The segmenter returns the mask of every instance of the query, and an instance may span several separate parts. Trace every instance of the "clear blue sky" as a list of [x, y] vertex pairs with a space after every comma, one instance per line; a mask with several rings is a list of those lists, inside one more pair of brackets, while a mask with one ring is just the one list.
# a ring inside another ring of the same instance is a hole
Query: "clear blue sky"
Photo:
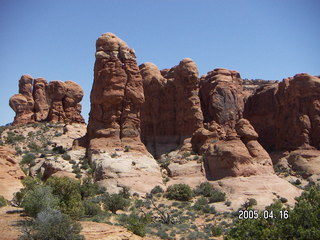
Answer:
[[185, 57], [191, 57], [197, 64], [201, 75], [215, 68], [220, 67], [236, 70], [241, 73], [242, 78], [260, 78], [270, 80], [279, 80], [297, 73], [304, 72], [320, 76], [320, 1], [316, 0], [143, 0], [94, 0], [90, 1], [72, 0], [0, 0], [0, 74], [1, 78], [0, 99], [0, 125], [13, 121], [14, 113], [8, 105], [9, 97], [18, 92], [18, 81], [21, 75], [29, 74], [35, 77], [45, 77], [48, 81], [57, 80], [72, 80], [78, 83], [84, 88], [85, 94], [83, 101], [83, 115], [87, 119], [90, 108], [89, 97], [93, 80], [93, 71], [95, 48], [95, 41], [102, 33], [113, 32], [136, 50], [138, 63], [153, 62], [161, 69], [172, 67]]

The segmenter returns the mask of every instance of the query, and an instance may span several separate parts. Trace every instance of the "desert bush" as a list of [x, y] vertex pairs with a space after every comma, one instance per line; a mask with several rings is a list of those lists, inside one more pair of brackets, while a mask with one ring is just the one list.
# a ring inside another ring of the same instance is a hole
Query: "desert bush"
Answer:
[[[296, 198], [297, 202], [292, 210], [283, 207], [282, 203], [278, 200], [266, 208], [268, 211], [272, 211], [277, 219], [272, 218], [264, 219], [263, 218], [251, 220], [248, 219], [244, 220], [234, 220], [234, 227], [229, 232], [225, 239], [228, 240], [246, 239], [250, 240], [257, 239], [281, 239], [285, 240], [298, 239], [304, 240], [305, 239], [320, 239], [320, 188], [315, 186], [303, 192], [300, 197]], [[282, 219], [281, 220], [280, 211], [286, 210], [288, 214], [288, 218]]]
[[36, 218], [32, 223], [28, 231], [20, 239], [31, 240], [81, 240], [85, 238], [80, 234], [81, 228], [81, 224], [74, 221], [67, 215], [62, 213], [59, 210], [49, 209], [39, 213]]
[[52, 193], [52, 188], [47, 186], [36, 185], [33, 189], [28, 190], [25, 194], [22, 201], [21, 205], [24, 209], [27, 215], [31, 216], [32, 217], [36, 217], [38, 213], [39, 213], [50, 208], [57, 208], [58, 206], [59, 201], [57, 197], [55, 197]]
[[86, 201], [83, 201], [84, 211], [84, 215], [87, 216], [93, 216], [98, 215], [101, 211], [101, 209], [99, 205], [98, 204], [88, 200], [84, 200]]
[[213, 225], [211, 228], [212, 237], [213, 236], [218, 236], [222, 235], [223, 232], [221, 227], [219, 226]]
[[284, 203], [288, 202], [287, 198], [281, 197], [280, 200], [283, 204]]
[[6, 206], [7, 205], [7, 201], [4, 197], [0, 195], [0, 207]]
[[105, 192], [105, 188], [101, 187], [96, 183], [94, 183], [91, 177], [88, 177], [84, 178], [81, 185], [80, 186], [80, 191], [82, 199], [85, 198], [92, 197]]
[[121, 194], [114, 194], [108, 195], [110, 194], [105, 194], [103, 201], [104, 206], [105, 210], [109, 210], [113, 213], [116, 214], [117, 211], [126, 209], [130, 204], [130, 201], [122, 196]]
[[225, 193], [221, 192], [218, 190], [214, 189], [208, 198], [209, 202], [210, 203], [217, 202], [221, 202], [225, 201]]
[[208, 204], [208, 200], [204, 197], [202, 197], [198, 199], [193, 206], [194, 209], [203, 213], [212, 213], [212, 214], [216, 213], [216, 211], [214, 207], [215, 206], [211, 206]]
[[247, 199], [245, 203], [241, 206], [244, 206], [242, 207], [246, 209], [251, 207], [255, 205], [257, 205], [257, 203], [256, 199], [252, 198], [248, 199]]
[[67, 152], [66, 151], [62, 146], [57, 146], [53, 147], [52, 151], [59, 154], [63, 154]]
[[77, 219], [81, 216], [83, 215], [84, 211], [83, 204], [81, 200], [80, 183], [79, 181], [71, 179], [67, 177], [60, 178], [56, 177], [50, 177], [46, 182], [45, 184], [49, 186], [53, 189], [52, 193], [59, 198], [59, 207], [62, 212], [70, 216], [75, 219]]
[[119, 192], [119, 196], [120, 194], [123, 198], [127, 199], [131, 198], [129, 197], [131, 196], [129, 187], [125, 187], [127, 186], [123, 187], [122, 188]]
[[62, 158], [65, 160], [69, 160], [67, 161], [71, 160], [71, 156], [67, 153], [65, 153], [67, 152], [63, 153]]
[[21, 161], [20, 164], [30, 164], [35, 158], [36, 160], [36, 156], [32, 153], [28, 153], [23, 156]]
[[222, 192], [216, 189], [208, 182], [203, 182], [205, 183], [201, 183], [194, 191], [195, 195], [201, 195], [208, 198], [210, 204], [211, 203], [216, 202], [225, 201], [225, 193]]
[[14, 144], [18, 142], [22, 141], [26, 138], [25, 137], [21, 135], [17, 135], [13, 132], [9, 131], [7, 134], [6, 141], [4, 141], [8, 144]]
[[34, 142], [30, 142], [27, 146], [31, 152], [32, 151], [37, 152], [41, 150], [41, 147]]
[[150, 193], [153, 194], [163, 193], [165, 191], [161, 188], [162, 187], [158, 185], [156, 186], [152, 189]]
[[121, 215], [119, 219], [120, 222], [130, 231], [139, 236], [144, 237], [146, 234], [146, 225], [148, 221], [147, 222], [146, 218], [138, 216], [138, 215], [131, 213], [133, 214], [127, 215]]
[[165, 195], [168, 199], [182, 201], [187, 201], [191, 200], [193, 196], [193, 192], [191, 188], [188, 185], [184, 184], [175, 184], [170, 186], [169, 186], [167, 190]]
[[204, 239], [208, 239], [208, 238], [207, 234], [206, 234], [202, 232], [194, 231], [196, 232], [192, 232], [187, 235], [185, 239], [188, 240], [193, 240]]

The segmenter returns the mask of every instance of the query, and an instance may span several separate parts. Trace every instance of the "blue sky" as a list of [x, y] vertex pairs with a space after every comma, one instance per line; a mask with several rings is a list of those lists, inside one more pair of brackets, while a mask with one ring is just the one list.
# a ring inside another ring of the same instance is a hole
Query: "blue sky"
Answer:
[[271, 80], [279, 80], [297, 73], [306, 72], [315, 75], [320, 75], [320, 1], [316, 0], [121, 0], [63, 0], [0, 0], [0, 72], [1, 80], [0, 97], [0, 125], [13, 121], [14, 113], [8, 105], [9, 98], [18, 92], [18, 81], [23, 74], [29, 74], [35, 78], [44, 76], [48, 81], [57, 80], [72, 80], [78, 83], [84, 88], [85, 94], [83, 101], [83, 115], [87, 119], [90, 108], [89, 95], [92, 87], [95, 46], [95, 41], [102, 33], [112, 32], [125, 41], [136, 51], [138, 63], [153, 62], [161, 69], [172, 67], [185, 57], [191, 57], [197, 64], [201, 75], [218, 67], [240, 71], [242, 78], [259, 78]]

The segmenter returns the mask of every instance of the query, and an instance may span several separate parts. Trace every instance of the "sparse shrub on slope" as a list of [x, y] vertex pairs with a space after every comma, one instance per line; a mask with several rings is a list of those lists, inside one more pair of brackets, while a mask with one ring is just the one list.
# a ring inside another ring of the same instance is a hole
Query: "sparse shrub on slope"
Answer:
[[120, 194], [114, 194], [108, 195], [110, 194], [105, 194], [103, 202], [105, 210], [109, 210], [113, 213], [116, 214], [117, 211], [126, 209], [130, 204], [130, 200], [129, 200], [125, 198]]
[[83, 240], [84, 238], [80, 233], [81, 229], [81, 225], [75, 221], [72, 220], [69, 216], [62, 213], [58, 210], [49, 209], [44, 211], [43, 211], [38, 214], [36, 219], [34, 220], [29, 228], [25, 233], [20, 239], [27, 240]]
[[123, 215], [119, 216], [119, 221], [130, 231], [139, 236], [144, 237], [146, 234], [146, 226], [147, 222], [146, 218], [138, 216], [138, 215], [131, 213], [133, 214], [127, 215]]
[[201, 183], [194, 191], [195, 195], [201, 195], [208, 198], [209, 203], [226, 201], [225, 200], [225, 193], [222, 192], [216, 189], [208, 182], [203, 182], [205, 183]]
[[4, 197], [0, 195], [0, 207], [6, 206], [7, 205], [7, 201]]
[[175, 200], [183, 201], [187, 201], [191, 200], [193, 196], [193, 192], [191, 188], [188, 185], [184, 184], [175, 184], [170, 186], [169, 186], [166, 192], [166, 195], [165, 195], [168, 199]]

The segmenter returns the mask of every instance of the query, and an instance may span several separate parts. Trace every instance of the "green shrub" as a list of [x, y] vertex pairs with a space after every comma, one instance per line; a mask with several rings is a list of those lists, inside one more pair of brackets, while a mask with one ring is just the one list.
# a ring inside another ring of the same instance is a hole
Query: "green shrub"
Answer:
[[176, 184], [169, 186], [166, 192], [166, 195], [165, 195], [168, 199], [182, 201], [187, 201], [191, 200], [193, 196], [193, 192], [191, 188], [188, 185], [184, 184]]
[[98, 204], [88, 200], [86, 200], [83, 202], [84, 210], [84, 215], [87, 216], [93, 216], [98, 215], [101, 211], [101, 209], [99, 205]]
[[257, 205], [257, 203], [256, 199], [252, 198], [248, 199], [246, 201], [243, 205], [242, 204], [243, 208], [249, 208], [255, 205]]
[[63, 152], [62, 158], [65, 160], [71, 160], [71, 156], [65, 152], [64, 154]]
[[218, 190], [214, 189], [211, 193], [209, 197], [208, 196], [209, 203], [217, 202], [221, 202], [225, 201], [225, 193], [221, 192]]
[[155, 194], [162, 193], [165, 191], [161, 188], [162, 187], [158, 185], [156, 186], [151, 190], [151, 194]]
[[225, 193], [221, 192], [213, 187], [209, 182], [203, 182], [205, 183], [201, 183], [194, 191], [195, 195], [201, 195], [205, 197], [208, 197], [209, 203], [225, 201]]
[[37, 185], [32, 189], [27, 191], [22, 201], [21, 205], [24, 209], [27, 215], [31, 216], [32, 217], [36, 217], [38, 213], [39, 213], [50, 208], [57, 208], [58, 206], [59, 201], [57, 197], [56, 197], [52, 194], [52, 190], [50, 187], [46, 186]]
[[187, 235], [186, 238], [188, 240], [193, 240], [204, 239], [208, 239], [208, 237], [205, 233], [196, 231], [197, 232], [192, 232]]
[[[246, 239], [250, 240], [257, 239], [282, 239], [286, 240], [295, 239], [320, 239], [320, 188], [314, 186], [308, 190], [304, 191], [300, 197], [296, 198], [297, 202], [292, 210], [284, 208], [280, 200], [265, 208], [269, 211], [273, 211], [275, 218], [261, 219], [248, 220], [250, 219], [242, 220], [235, 220], [233, 228], [229, 232], [225, 239], [228, 240]], [[287, 211], [288, 215], [288, 218], [281, 218], [280, 211]]]
[[23, 164], [30, 164], [35, 158], [36, 160], [36, 156], [32, 153], [28, 153], [24, 155], [20, 163]]
[[4, 197], [0, 195], [0, 207], [6, 206], [7, 205], [7, 201]]
[[281, 196], [280, 201], [283, 203], [289, 202], [288, 201], [286, 198], [282, 197]]
[[80, 183], [79, 181], [71, 179], [67, 177], [60, 178], [56, 177], [51, 177], [46, 181], [46, 185], [50, 186], [53, 190], [53, 194], [59, 198], [59, 207], [62, 212], [70, 216], [75, 219], [79, 219], [78, 218], [83, 215], [84, 211], [83, 204], [81, 200]]
[[59, 154], [63, 154], [67, 152], [66, 151], [62, 146], [57, 146], [53, 147], [52, 151]]
[[6, 142], [8, 144], [14, 144], [21, 141], [25, 140], [25, 137], [21, 135], [17, 135], [13, 132], [8, 131], [10, 132], [7, 133]]
[[85, 238], [80, 234], [81, 228], [81, 224], [74, 221], [67, 215], [61, 213], [60, 211], [52, 209], [48, 209], [39, 213], [36, 218], [33, 222], [28, 233], [22, 236], [21, 239], [44, 240], [81, 240]]
[[195, 195], [201, 195], [205, 197], [209, 197], [214, 189], [212, 185], [208, 182], [204, 182], [202, 183], [198, 186], [196, 188], [194, 191]]
[[211, 227], [211, 230], [212, 236], [218, 236], [222, 235], [223, 232], [221, 227], [219, 226], [214, 225], [214, 226]]
[[129, 187], [125, 187], [127, 186], [123, 187], [122, 188], [119, 193], [119, 195], [120, 195], [124, 198], [129, 199], [130, 197], [131, 196]]
[[121, 194], [114, 194], [108, 195], [110, 194], [105, 194], [105, 196], [103, 200], [105, 210], [110, 210], [110, 211], [115, 214], [119, 210], [123, 210], [129, 206], [130, 205], [130, 201], [122, 196]]
[[36, 152], [40, 151], [41, 147], [36, 144], [35, 142], [32, 142], [27, 145], [31, 152], [32, 151]]
[[194, 203], [193, 208], [198, 211], [202, 210], [204, 206], [208, 205], [208, 202], [206, 198], [202, 197], [200, 198]]
[[92, 197], [102, 193], [105, 192], [105, 189], [101, 187], [96, 183], [93, 182], [92, 178], [88, 177], [86, 178], [84, 178], [80, 187], [80, 190], [82, 199], [85, 198]]
[[120, 219], [120, 222], [130, 231], [139, 236], [144, 237], [146, 234], [146, 225], [147, 221], [144, 217], [140, 217], [140, 216], [133, 214], [128, 215], [130, 216], [124, 215], [122, 215]]

